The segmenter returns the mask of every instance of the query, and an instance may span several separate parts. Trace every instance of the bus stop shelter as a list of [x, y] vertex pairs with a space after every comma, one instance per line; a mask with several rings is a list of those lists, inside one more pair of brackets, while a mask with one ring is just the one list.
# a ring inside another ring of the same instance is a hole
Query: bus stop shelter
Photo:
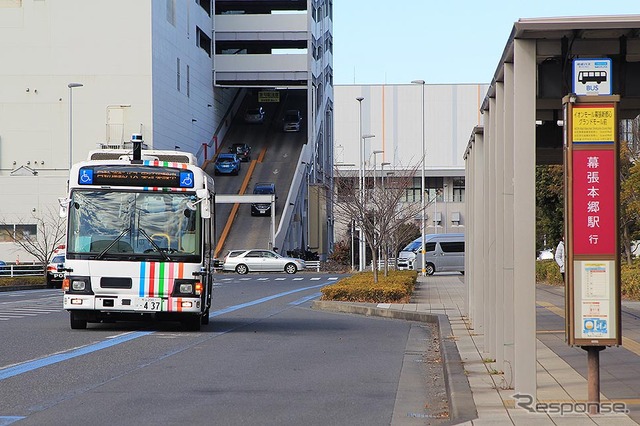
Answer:
[[640, 15], [571, 17], [520, 19], [514, 25], [482, 106], [483, 126], [474, 128], [465, 153], [466, 171], [466, 312], [475, 334], [484, 334], [484, 352], [488, 358], [495, 359], [497, 369], [504, 371], [506, 381], [514, 386], [514, 393], [536, 396], [536, 258], [535, 235], [536, 229], [535, 166], [541, 164], [563, 164], [563, 111], [562, 98], [572, 92], [572, 63], [575, 58], [610, 58], [612, 62], [612, 92], [620, 96], [618, 119], [632, 119], [640, 114]]

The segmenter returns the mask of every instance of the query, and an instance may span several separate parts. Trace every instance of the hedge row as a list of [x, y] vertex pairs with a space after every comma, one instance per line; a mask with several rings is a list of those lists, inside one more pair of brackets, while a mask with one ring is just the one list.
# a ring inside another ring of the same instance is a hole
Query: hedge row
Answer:
[[16, 277], [0, 277], [0, 286], [30, 285], [39, 285], [47, 283], [43, 276], [18, 276]]
[[390, 271], [386, 278], [381, 270], [378, 275], [378, 283], [374, 283], [372, 272], [362, 272], [343, 279], [334, 284], [321, 288], [322, 300], [344, 301], [355, 302], [378, 303], [408, 303], [414, 290], [417, 277], [417, 271]]
[[[635, 259], [632, 265], [628, 265], [625, 261], [621, 263], [621, 293], [623, 298], [633, 300], [640, 300], [640, 259]], [[536, 261], [536, 282], [540, 283], [544, 283], [552, 285], [564, 285], [558, 266], [553, 260]]]

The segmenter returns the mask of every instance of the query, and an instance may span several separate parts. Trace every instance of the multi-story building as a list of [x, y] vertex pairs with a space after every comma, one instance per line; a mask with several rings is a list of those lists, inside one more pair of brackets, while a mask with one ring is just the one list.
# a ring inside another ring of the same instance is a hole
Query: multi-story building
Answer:
[[[133, 133], [141, 134], [148, 148], [193, 152], [203, 165], [219, 149], [245, 97], [253, 94], [256, 88], [303, 91], [308, 105], [307, 143], [301, 155], [311, 179], [308, 186], [326, 188], [330, 184], [332, 136], [331, 1], [221, 1], [205, 0], [99, 1], [67, 0], [63, 1], [13, 0], [2, 2], [0, 9], [0, 54], [4, 65], [0, 70], [0, 197], [6, 201], [0, 211], [0, 225], [17, 235], [42, 233], [43, 219], [57, 214], [59, 197], [64, 197], [70, 163], [86, 159], [89, 151], [98, 147], [126, 147]], [[326, 251], [331, 243], [326, 219], [321, 216], [315, 227], [298, 220], [298, 225], [280, 224], [282, 247], [298, 247], [311, 231]], [[293, 205], [281, 219], [319, 217], [307, 211], [320, 205], [309, 198], [304, 178], [291, 187]], [[5, 234], [0, 234], [0, 260], [29, 259]]]
[[[412, 182], [406, 190], [403, 203], [421, 203], [422, 150], [424, 146], [425, 205], [425, 233], [464, 232], [465, 222], [464, 212], [465, 170], [464, 154], [471, 129], [482, 124], [481, 107], [488, 85], [478, 84], [425, 84], [421, 80], [413, 84], [387, 85], [337, 85], [334, 90], [336, 107], [335, 138], [335, 172], [343, 178], [353, 178], [355, 188], [361, 167], [367, 175], [393, 180], [397, 176], [413, 175]], [[344, 229], [337, 226], [335, 240], [345, 239]], [[420, 228], [421, 217], [416, 217], [416, 224]]]

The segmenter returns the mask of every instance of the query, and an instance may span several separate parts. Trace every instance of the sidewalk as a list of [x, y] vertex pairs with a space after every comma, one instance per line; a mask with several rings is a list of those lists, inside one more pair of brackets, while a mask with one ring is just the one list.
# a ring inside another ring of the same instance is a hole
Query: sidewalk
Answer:
[[[482, 351], [483, 345], [483, 336], [473, 334], [467, 327], [466, 318], [462, 317], [464, 284], [460, 275], [435, 275], [430, 277], [419, 277], [419, 285], [415, 295], [415, 304], [404, 305], [401, 309], [416, 309], [416, 311], [447, 315], [451, 324], [452, 332], [469, 382], [477, 412], [478, 418], [467, 423], [475, 425], [508, 425], [512, 424], [569, 425], [589, 424], [606, 425], [636, 425], [629, 416], [618, 414], [590, 416], [586, 414], [575, 414], [569, 415], [531, 413], [514, 405], [513, 390], [502, 390], [505, 386], [503, 375], [491, 374], [491, 364], [485, 363]], [[538, 400], [542, 402], [564, 402], [587, 401], [587, 383], [586, 379], [538, 339], [537, 346], [537, 359], [538, 365], [537, 376]], [[603, 395], [601, 402], [610, 401]]]
[[[483, 335], [474, 334], [468, 327], [467, 318], [462, 315], [464, 308], [464, 284], [462, 275], [453, 274], [418, 277], [418, 284], [410, 304], [362, 304], [348, 308], [350, 312], [432, 322], [440, 318], [440, 334], [443, 342], [449, 342], [451, 350], [444, 349], [445, 374], [449, 388], [452, 424], [479, 425], [634, 425], [638, 424], [627, 414], [601, 414], [593, 416], [586, 414], [565, 414], [533, 413], [516, 406], [513, 389], [508, 389], [503, 375], [496, 373], [483, 354]], [[581, 349], [569, 348], [564, 341], [563, 319], [562, 288], [546, 292], [539, 288], [537, 298], [538, 312], [538, 322], [542, 315], [549, 330], [538, 324], [537, 357], [537, 402], [548, 403], [564, 403], [585, 402], [587, 398], [587, 381], [570, 363], [583, 358], [586, 367], [586, 356], [576, 352]], [[629, 351], [619, 348], [602, 351], [619, 358], [617, 367], [633, 365], [630, 380], [640, 382], [640, 351]], [[601, 359], [601, 381], [610, 379], [609, 387], [622, 388], [623, 384], [617, 373], [608, 374], [606, 367]], [[640, 396], [636, 389], [627, 384], [622, 395], [629, 401]], [[339, 302], [317, 302], [328, 304], [320, 309], [342, 309], [335, 306], [328, 306]], [[601, 402], [620, 402], [607, 399], [601, 386]], [[640, 344], [628, 338], [623, 346], [636, 344], [640, 349]], [[564, 356], [566, 360], [551, 349], [548, 344]], [[446, 316], [449, 322], [441, 320]]]

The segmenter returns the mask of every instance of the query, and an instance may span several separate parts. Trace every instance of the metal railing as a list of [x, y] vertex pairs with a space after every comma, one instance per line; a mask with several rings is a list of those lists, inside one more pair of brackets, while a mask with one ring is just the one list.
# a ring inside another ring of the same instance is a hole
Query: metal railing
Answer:
[[44, 276], [44, 265], [37, 263], [33, 263], [31, 264], [12, 264], [0, 265], [0, 276], [4, 277], [27, 276]]
[[321, 263], [318, 259], [318, 261], [305, 261], [305, 269], [308, 270], [316, 270], [316, 272], [320, 272]]

